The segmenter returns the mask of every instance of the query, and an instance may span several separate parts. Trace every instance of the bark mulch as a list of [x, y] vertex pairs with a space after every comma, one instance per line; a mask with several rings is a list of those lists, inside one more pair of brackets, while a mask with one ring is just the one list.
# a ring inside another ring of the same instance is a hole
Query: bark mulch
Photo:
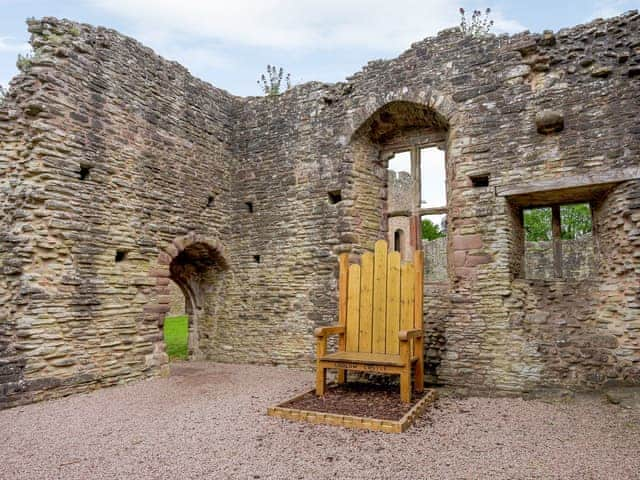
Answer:
[[398, 385], [375, 384], [356, 382], [349, 382], [345, 384], [328, 388], [324, 397], [317, 397], [313, 391], [305, 394], [301, 397], [280, 405], [280, 407], [319, 412], [398, 421], [425, 395], [413, 392], [411, 403], [407, 404], [401, 402], [399, 389]]

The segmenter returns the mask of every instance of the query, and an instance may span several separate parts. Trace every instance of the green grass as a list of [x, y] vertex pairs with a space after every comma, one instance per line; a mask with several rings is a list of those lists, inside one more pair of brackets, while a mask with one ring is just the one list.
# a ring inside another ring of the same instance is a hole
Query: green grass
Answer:
[[164, 322], [164, 336], [166, 351], [170, 359], [170, 360], [179, 359], [188, 359], [188, 318], [185, 314], [181, 316], [171, 317], [167, 317]]

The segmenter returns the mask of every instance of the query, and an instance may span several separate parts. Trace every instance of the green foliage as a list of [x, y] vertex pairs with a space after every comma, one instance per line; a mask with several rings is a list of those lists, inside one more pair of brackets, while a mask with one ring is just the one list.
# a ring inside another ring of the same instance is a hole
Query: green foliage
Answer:
[[18, 55], [16, 63], [16, 67], [21, 71], [28, 71], [32, 65], [33, 53], [27, 53], [23, 55], [22, 54], [18, 54]]
[[[582, 204], [564, 205], [560, 207], [561, 223], [561, 239], [566, 240], [575, 239], [591, 232], [592, 228], [591, 212], [588, 204], [584, 203]], [[548, 241], [552, 239], [552, 213], [551, 208], [537, 208], [524, 211], [524, 225], [527, 241]]]
[[561, 239], [575, 239], [592, 232], [592, 224], [591, 211], [588, 204], [575, 204], [573, 205], [564, 205], [560, 207], [561, 223]]
[[552, 239], [552, 213], [551, 208], [537, 208], [524, 211], [524, 224], [526, 239], [526, 241], [547, 241]]
[[429, 240], [429, 241], [446, 236], [446, 233], [442, 231], [440, 227], [432, 222], [430, 219], [422, 219], [422, 239]]
[[164, 336], [166, 351], [170, 359], [188, 359], [188, 316], [184, 315], [183, 316], [167, 317], [164, 322]]
[[291, 89], [290, 72], [285, 75], [283, 67], [278, 69], [276, 66], [267, 65], [267, 71], [266, 75], [263, 73], [257, 83], [266, 96], [278, 96], [282, 91], [283, 86], [286, 87], [285, 90]]
[[460, 8], [459, 10], [461, 17], [460, 24], [460, 28], [464, 36], [479, 37], [483, 37], [489, 35], [494, 24], [494, 21], [489, 19], [489, 15], [491, 12], [491, 8], [486, 8], [484, 14], [479, 10], [473, 10], [470, 20], [467, 20], [464, 8]]

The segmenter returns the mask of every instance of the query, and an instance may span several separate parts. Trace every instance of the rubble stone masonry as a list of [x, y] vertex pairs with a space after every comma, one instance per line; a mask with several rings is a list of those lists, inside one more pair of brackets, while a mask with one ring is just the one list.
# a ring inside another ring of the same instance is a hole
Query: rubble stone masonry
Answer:
[[[396, 59], [372, 62], [341, 84], [305, 83], [277, 97], [236, 97], [192, 77], [185, 69], [115, 31], [51, 18], [29, 21], [34, 58], [23, 64], [0, 111], [0, 408], [166, 373], [168, 366], [160, 327], [171, 302], [170, 278], [177, 282], [188, 299], [191, 353], [221, 362], [251, 362], [309, 368], [314, 358], [313, 328], [336, 321], [337, 254], [343, 251], [360, 252], [387, 235], [388, 177], [382, 150], [392, 145], [445, 137], [447, 156], [447, 279], [425, 286], [426, 359], [431, 381], [483, 390], [524, 391], [551, 387], [594, 389], [608, 382], [640, 384], [640, 14], [634, 13], [554, 32], [469, 39], [453, 28], [414, 44]], [[594, 214], [593, 249], [594, 272], [589, 278], [527, 279], [523, 265], [522, 207], [588, 201]], [[488, 177], [488, 185], [472, 181], [479, 175]]]

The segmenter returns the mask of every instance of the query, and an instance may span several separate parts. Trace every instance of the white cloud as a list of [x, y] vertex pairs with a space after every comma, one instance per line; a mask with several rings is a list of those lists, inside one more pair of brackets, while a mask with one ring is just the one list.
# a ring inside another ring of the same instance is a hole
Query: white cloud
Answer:
[[16, 42], [12, 41], [12, 37], [0, 37], [0, 53], [15, 53], [16, 55], [20, 53], [25, 53], [30, 50], [30, 46], [28, 43]]
[[638, 8], [638, 4], [636, 2], [627, 0], [600, 0], [595, 2], [595, 7], [584, 20], [589, 22], [595, 18], [608, 18], [617, 16], [629, 10]]
[[[163, 36], [176, 38], [186, 36], [217, 40], [225, 44], [293, 49], [369, 48], [384, 51], [396, 51], [407, 48], [413, 42], [459, 23], [459, 15], [456, 7], [449, 0], [324, 0], [320, 1], [302, 0], [263, 0], [259, 2], [247, 0], [216, 0], [208, 2], [189, 0], [87, 0], [92, 4], [114, 15], [126, 18], [141, 32], [163, 32]], [[523, 30], [518, 22], [503, 18], [497, 11], [493, 16], [496, 21], [496, 32]]]

